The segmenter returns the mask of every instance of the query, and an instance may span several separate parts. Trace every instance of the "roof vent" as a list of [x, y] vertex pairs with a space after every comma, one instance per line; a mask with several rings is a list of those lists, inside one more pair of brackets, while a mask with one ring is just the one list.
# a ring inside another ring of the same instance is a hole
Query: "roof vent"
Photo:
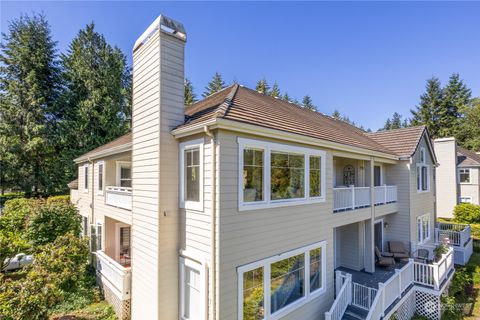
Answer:
[[137, 40], [134, 45], [133, 51], [137, 50], [141, 46], [147, 42], [153, 34], [157, 32], [158, 30], [176, 37], [186, 42], [186, 32], [183, 24], [179, 22], [165, 16], [160, 15], [144, 32]]

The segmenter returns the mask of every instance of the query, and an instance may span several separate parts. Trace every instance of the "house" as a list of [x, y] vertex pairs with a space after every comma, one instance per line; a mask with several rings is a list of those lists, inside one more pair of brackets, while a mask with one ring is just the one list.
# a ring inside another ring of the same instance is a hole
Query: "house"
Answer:
[[[356, 313], [361, 319], [374, 319], [400, 312], [406, 319], [417, 311], [437, 320], [440, 315], [439, 298], [453, 275], [453, 251], [450, 247], [436, 262], [432, 262], [437, 241], [434, 174], [437, 161], [427, 130], [421, 126], [390, 132], [369, 134], [342, 121], [260, 93], [237, 84], [228, 87], [189, 107], [184, 107], [184, 62], [186, 33], [182, 24], [161, 15], [135, 43], [133, 50], [133, 107], [132, 132], [77, 158], [78, 170], [77, 189], [72, 189], [72, 198], [83, 218], [85, 234], [91, 237], [96, 257], [97, 273], [107, 299], [123, 319], [340, 319]], [[397, 270], [376, 266], [375, 250], [390, 251], [393, 240], [406, 256], [396, 262]], [[418, 252], [427, 252], [423, 261], [418, 260]]]
[[480, 204], [480, 154], [474, 152], [461, 147], [456, 142], [454, 137], [442, 138], [434, 140], [435, 151], [438, 156], [439, 166], [437, 170], [438, 205], [444, 210], [439, 211], [439, 217], [452, 218], [454, 207], [459, 203], [472, 203], [478, 205]]

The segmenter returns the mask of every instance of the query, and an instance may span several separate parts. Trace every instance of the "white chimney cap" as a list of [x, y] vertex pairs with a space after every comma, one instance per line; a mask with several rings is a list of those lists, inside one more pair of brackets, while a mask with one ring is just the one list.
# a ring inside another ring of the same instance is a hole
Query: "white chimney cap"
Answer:
[[165, 16], [159, 15], [155, 21], [151, 24], [137, 40], [134, 45], [133, 50], [134, 51], [139, 47], [148, 41], [148, 40], [153, 34], [159, 30], [163, 32], [167, 33], [180, 39], [186, 41], [186, 32], [183, 24], [179, 22]]

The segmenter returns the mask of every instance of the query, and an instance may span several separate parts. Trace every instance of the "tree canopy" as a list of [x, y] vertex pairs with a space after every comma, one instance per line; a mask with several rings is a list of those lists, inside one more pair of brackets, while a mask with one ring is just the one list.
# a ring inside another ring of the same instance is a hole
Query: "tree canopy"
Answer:
[[220, 73], [216, 72], [213, 77], [212, 79], [205, 88], [205, 92], [201, 96], [206, 97], [223, 89], [227, 86], [226, 85]]

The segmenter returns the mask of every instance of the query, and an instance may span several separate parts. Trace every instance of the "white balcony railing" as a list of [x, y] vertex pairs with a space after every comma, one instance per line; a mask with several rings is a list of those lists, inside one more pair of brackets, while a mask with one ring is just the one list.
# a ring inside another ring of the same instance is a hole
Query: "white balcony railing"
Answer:
[[433, 288], [438, 291], [442, 284], [447, 278], [454, 267], [454, 255], [453, 248], [449, 246], [447, 253], [443, 254], [439, 261], [431, 264], [427, 264], [418, 262], [414, 262], [414, 282], [418, 284]]
[[129, 210], [133, 209], [132, 208], [132, 188], [128, 187], [107, 186], [106, 191], [105, 204]]
[[131, 290], [131, 267], [124, 267], [104, 253], [103, 251], [96, 251], [96, 268], [97, 272], [101, 274], [111, 285], [113, 285], [120, 295], [123, 300], [129, 299]]
[[463, 224], [443, 223], [437, 223], [436, 234], [436, 240], [443, 243], [461, 247], [464, 247], [468, 242], [471, 236], [471, 229], [470, 225]]
[[[357, 187], [351, 186], [349, 187], [339, 187], [333, 189], [334, 199], [334, 211], [340, 211], [351, 210], [371, 206], [371, 191], [370, 187]], [[395, 202], [397, 201], [397, 186], [392, 186], [382, 185], [374, 188], [375, 205], [385, 204]]]

